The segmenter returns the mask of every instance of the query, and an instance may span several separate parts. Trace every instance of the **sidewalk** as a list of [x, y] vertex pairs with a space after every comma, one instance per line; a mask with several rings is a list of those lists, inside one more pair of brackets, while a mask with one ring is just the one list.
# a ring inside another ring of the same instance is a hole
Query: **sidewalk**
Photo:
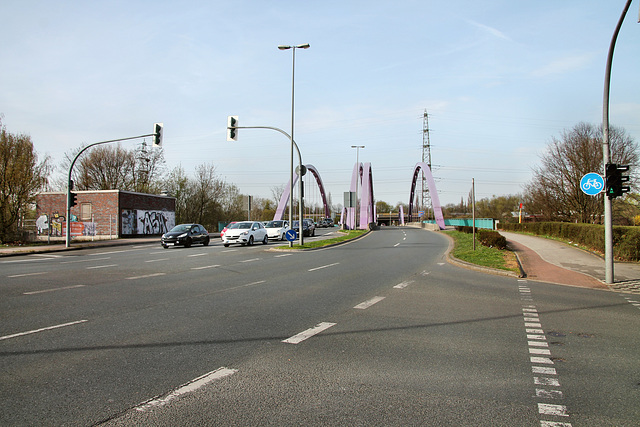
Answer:
[[563, 284], [602, 289], [616, 288], [618, 282], [630, 282], [637, 281], [640, 288], [640, 264], [618, 262], [614, 263], [614, 278], [616, 283], [610, 287], [605, 284], [605, 266], [604, 259], [596, 255], [564, 243], [549, 239], [516, 233], [500, 231], [505, 237], [518, 256], [528, 279]]
[[66, 247], [65, 242], [27, 246], [18, 246], [0, 247], [0, 257], [5, 257], [7, 256], [57, 252], [99, 247], [107, 247], [128, 245], [137, 244], [143, 244], [156, 243], [160, 246], [160, 236], [154, 236], [152, 237], [126, 238], [120, 239], [99, 240], [91, 241], [72, 241], [69, 248]]

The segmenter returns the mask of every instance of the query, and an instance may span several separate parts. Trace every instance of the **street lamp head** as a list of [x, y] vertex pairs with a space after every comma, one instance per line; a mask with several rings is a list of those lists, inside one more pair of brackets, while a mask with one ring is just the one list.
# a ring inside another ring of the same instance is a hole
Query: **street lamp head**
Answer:
[[310, 47], [310, 44], [306, 43], [307, 44], [302, 44], [294, 47], [299, 48], [306, 49]]
[[293, 47], [291, 46], [284, 45], [280, 45], [279, 44], [278, 49], [283, 50], [291, 49]]
[[294, 49], [297, 48], [306, 49], [310, 47], [310, 44], [307, 43], [305, 44], [291, 46], [287, 45], [280, 45], [279, 44], [278, 49], [282, 50], [286, 50], [294, 48]]
[[351, 148], [365, 148], [365, 146], [361, 145], [360, 146], [352, 145]]

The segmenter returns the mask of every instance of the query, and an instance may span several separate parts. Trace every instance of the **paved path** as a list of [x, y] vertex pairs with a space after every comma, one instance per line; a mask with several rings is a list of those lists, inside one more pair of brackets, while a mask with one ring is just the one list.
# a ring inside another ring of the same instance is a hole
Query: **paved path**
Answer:
[[[596, 255], [564, 243], [549, 239], [516, 233], [500, 231], [507, 239], [518, 255], [528, 278], [548, 282], [607, 289], [605, 283], [605, 268], [604, 259]], [[623, 283], [640, 288], [640, 264], [616, 262], [614, 266], [614, 277], [616, 284], [613, 288], [620, 287], [619, 283]]]

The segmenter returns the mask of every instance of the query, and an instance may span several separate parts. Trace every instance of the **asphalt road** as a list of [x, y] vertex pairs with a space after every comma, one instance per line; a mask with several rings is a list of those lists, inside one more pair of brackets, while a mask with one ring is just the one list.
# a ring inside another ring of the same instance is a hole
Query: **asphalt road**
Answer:
[[69, 253], [13, 257], [0, 262], [0, 425], [423, 425], [518, 426], [563, 425], [631, 426], [640, 424], [640, 369], [639, 358], [640, 297], [596, 290], [553, 285], [479, 273], [447, 264], [444, 254], [449, 242], [442, 234], [416, 229], [387, 227], [348, 244], [317, 251], [293, 252], [268, 251], [276, 244], [223, 248], [218, 241], [207, 247], [161, 249], [160, 244], [75, 251]]

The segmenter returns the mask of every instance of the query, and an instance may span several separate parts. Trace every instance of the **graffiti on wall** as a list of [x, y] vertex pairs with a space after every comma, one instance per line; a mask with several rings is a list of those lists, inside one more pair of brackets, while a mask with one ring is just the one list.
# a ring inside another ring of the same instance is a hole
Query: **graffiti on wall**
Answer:
[[153, 235], [162, 234], [174, 227], [175, 223], [175, 212], [170, 211], [137, 210], [129, 209], [122, 209], [122, 235], [149, 234]]

